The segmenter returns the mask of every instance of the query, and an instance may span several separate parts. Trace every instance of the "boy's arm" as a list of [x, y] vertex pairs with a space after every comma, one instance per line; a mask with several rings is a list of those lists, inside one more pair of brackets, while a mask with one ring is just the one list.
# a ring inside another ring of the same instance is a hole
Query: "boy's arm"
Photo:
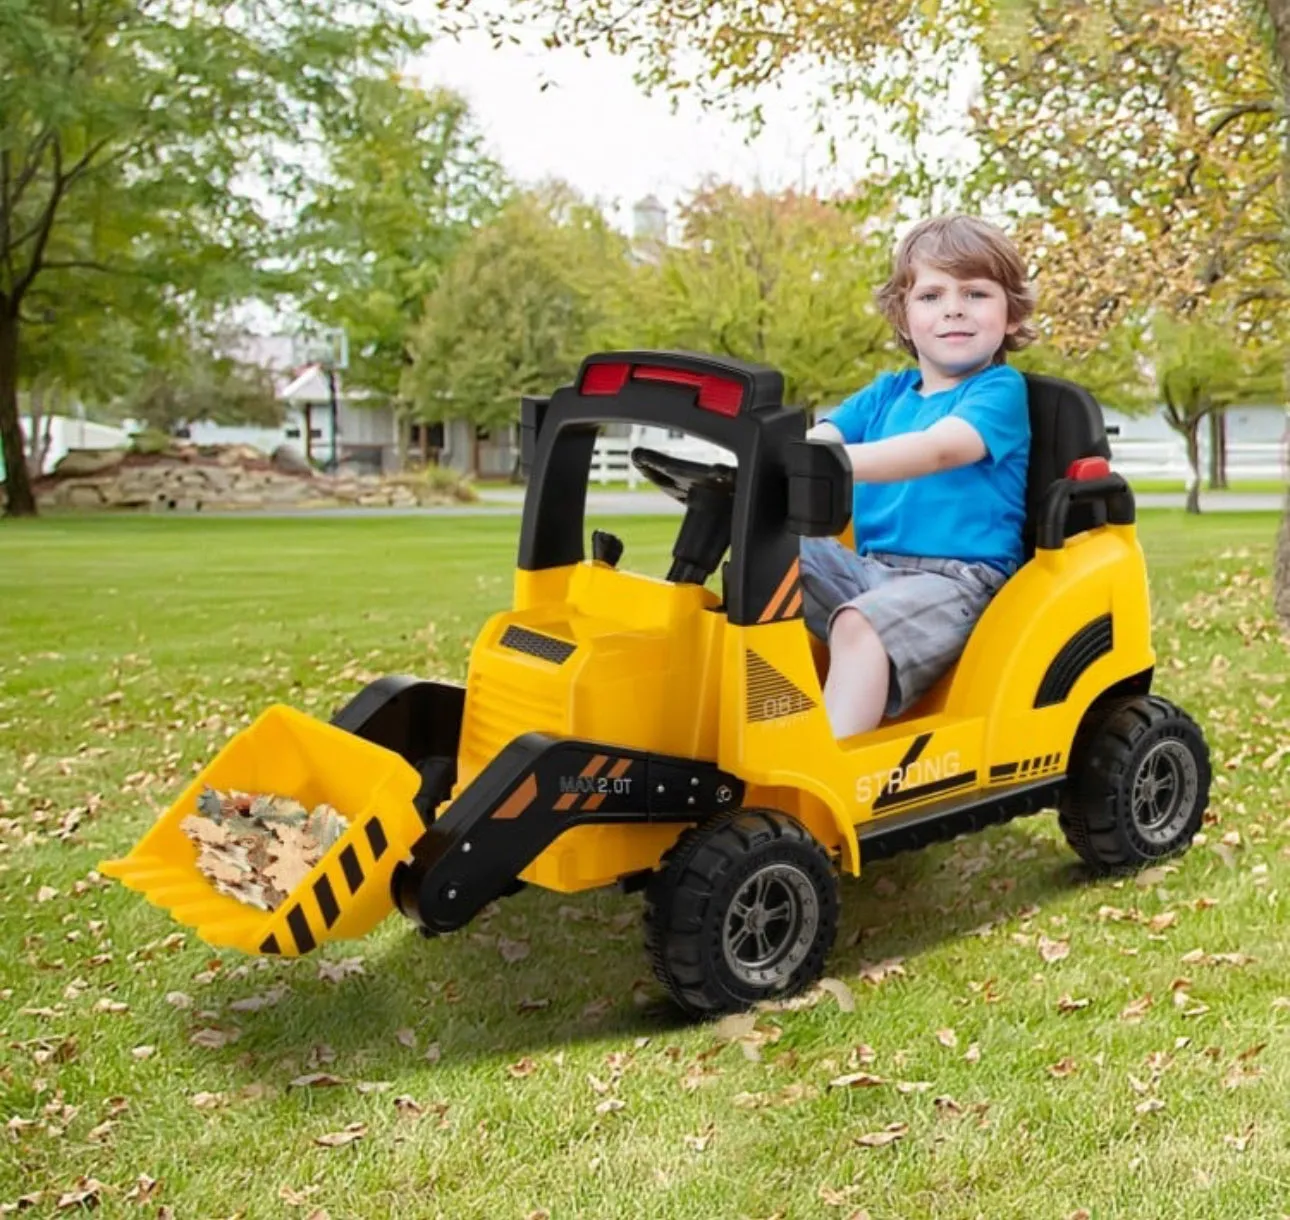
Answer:
[[830, 420], [823, 420], [812, 427], [806, 434], [807, 440], [821, 440], [839, 443], [845, 443], [845, 437], [839, 427]]
[[[896, 482], [969, 465], [986, 456], [987, 446], [973, 425], [950, 415], [922, 431], [908, 433], [870, 442], [845, 446], [856, 482], [879, 483]], [[836, 439], [821, 435], [819, 439]]]

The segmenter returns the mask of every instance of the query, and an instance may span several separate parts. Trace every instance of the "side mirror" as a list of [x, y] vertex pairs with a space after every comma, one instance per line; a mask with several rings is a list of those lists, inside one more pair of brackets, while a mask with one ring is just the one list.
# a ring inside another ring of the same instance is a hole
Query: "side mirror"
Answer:
[[787, 447], [788, 501], [787, 527], [799, 536], [820, 537], [835, 536], [843, 531], [851, 519], [853, 496], [853, 475], [844, 446], [838, 442], [823, 440], [792, 441]]

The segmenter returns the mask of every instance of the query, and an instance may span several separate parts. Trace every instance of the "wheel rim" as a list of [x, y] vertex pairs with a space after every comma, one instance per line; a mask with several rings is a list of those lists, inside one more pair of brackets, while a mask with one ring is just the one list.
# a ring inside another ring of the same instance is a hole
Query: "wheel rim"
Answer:
[[723, 933], [723, 948], [726, 964], [736, 979], [747, 985], [759, 988], [784, 986], [807, 957], [817, 933], [821, 917], [818, 897], [811, 879], [798, 867], [785, 863], [771, 863], [753, 872], [744, 882], [728, 908]]
[[1131, 810], [1134, 824], [1145, 840], [1158, 846], [1170, 844], [1189, 816], [1197, 797], [1199, 786], [1198, 768], [1193, 754], [1183, 742], [1175, 739], [1165, 739], [1154, 744], [1141, 759], [1133, 783]]

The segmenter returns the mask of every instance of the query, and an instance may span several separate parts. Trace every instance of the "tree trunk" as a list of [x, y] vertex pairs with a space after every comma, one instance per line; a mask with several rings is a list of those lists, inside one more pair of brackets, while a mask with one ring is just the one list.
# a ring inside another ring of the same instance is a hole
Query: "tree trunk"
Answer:
[[1185, 435], [1187, 455], [1190, 472], [1187, 489], [1186, 512], [1190, 514], [1201, 514], [1199, 499], [1201, 477], [1200, 473], [1199, 430], [1201, 421], [1198, 419], [1191, 422]]
[[1226, 490], [1228, 486], [1227, 477], [1227, 432], [1225, 411], [1214, 411], [1209, 418], [1209, 486], [1211, 490]]
[[[1273, 583], [1274, 608], [1283, 625], [1290, 630], [1290, 489], [1288, 489], [1276, 549]], [[1290, 0], [1265, 0], [1267, 12], [1272, 25], [1275, 54], [1278, 63], [1281, 98], [1286, 108], [1290, 110]], [[1290, 152], [1290, 132], [1282, 124], [1282, 168], [1280, 188], [1283, 216], [1290, 214]], [[1290, 229], [1283, 234], [1282, 250], [1282, 265], [1290, 276]], [[1285, 392], [1290, 398], [1290, 360], [1285, 369]]]
[[1283, 627], [1290, 632], [1290, 489], [1288, 487], [1282, 520], [1276, 546], [1273, 583], [1274, 591], [1274, 610]]
[[4, 459], [7, 499], [5, 515], [11, 517], [36, 516], [37, 510], [26, 460], [26, 448], [19, 420], [17, 396], [19, 323], [16, 314], [7, 304], [0, 308], [0, 450]]

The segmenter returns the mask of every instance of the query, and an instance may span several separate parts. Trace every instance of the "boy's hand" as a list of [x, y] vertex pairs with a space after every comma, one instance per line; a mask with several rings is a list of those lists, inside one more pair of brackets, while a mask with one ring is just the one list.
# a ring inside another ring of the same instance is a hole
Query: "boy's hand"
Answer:
[[[895, 482], [941, 472], [974, 463], [987, 455], [987, 447], [976, 429], [962, 419], [950, 417], [939, 420], [926, 430], [903, 434], [874, 442], [846, 445], [855, 481], [873, 483]], [[812, 439], [835, 439], [831, 436], [817, 435], [820, 429], [827, 428], [840, 439], [841, 435], [833, 425], [824, 423], [811, 430]]]

